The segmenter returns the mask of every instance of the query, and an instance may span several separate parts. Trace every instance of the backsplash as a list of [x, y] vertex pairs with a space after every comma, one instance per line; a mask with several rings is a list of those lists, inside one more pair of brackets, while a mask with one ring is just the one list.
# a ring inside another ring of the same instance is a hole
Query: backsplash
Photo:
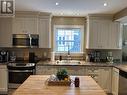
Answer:
[[[96, 61], [102, 62], [106, 62], [107, 60], [107, 56], [112, 56], [113, 57], [113, 61], [117, 63], [118, 61], [118, 63], [121, 62], [122, 62], [122, 50], [101, 50], [97, 49], [99, 50], [92, 49], [94, 50], [90, 49], [92, 50], [86, 50], [86, 58], [90, 55], [90, 56], [93, 55], [91, 56], [95, 56], [97, 57], [93, 60], [95, 61], [95, 59], [98, 59]], [[112, 55], [109, 55], [110, 54]], [[87, 60], [88, 59], [86, 59], [86, 60]], [[89, 60], [90, 60], [90, 59], [89, 58]]]
[[18, 59], [29, 60], [29, 53], [31, 52], [35, 53], [35, 56], [39, 59], [43, 60], [50, 59], [51, 58], [50, 51], [51, 53], [51, 49], [47, 48], [41, 49], [43, 48], [0, 48], [0, 50], [5, 50], [9, 51], [10, 55], [12, 55], [12, 52], [16, 57], [17, 59], [20, 58]]

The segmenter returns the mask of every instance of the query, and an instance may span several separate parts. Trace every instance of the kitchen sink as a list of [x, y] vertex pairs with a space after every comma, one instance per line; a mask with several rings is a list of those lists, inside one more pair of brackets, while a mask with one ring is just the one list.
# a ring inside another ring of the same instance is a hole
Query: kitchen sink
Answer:
[[80, 65], [81, 64], [80, 61], [76, 60], [60, 60], [62, 61], [57, 60], [56, 63], [56, 64], [61, 65]]

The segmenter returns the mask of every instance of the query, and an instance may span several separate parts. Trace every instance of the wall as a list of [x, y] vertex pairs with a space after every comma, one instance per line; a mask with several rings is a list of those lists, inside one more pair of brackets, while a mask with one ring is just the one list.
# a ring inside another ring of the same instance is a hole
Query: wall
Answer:
[[[53, 42], [53, 37], [54, 33], [53, 35], [54, 27], [54, 25], [84, 25], [84, 31], [85, 29], [84, 34], [85, 35], [86, 35], [86, 18], [84, 17], [67, 17], [57, 16], [53, 16], [52, 19], [51, 25], [51, 29], [52, 33], [51, 31], [52, 38], [51, 42], [52, 40], [51, 44], [52, 42], [52, 52], [53, 50], [53, 45], [54, 47]], [[86, 37], [84, 36], [84, 39], [81, 40], [84, 40], [84, 46], [83, 44], [84, 48], [84, 53], [85, 51], [85, 41]], [[77, 55], [77, 57], [78, 57], [78, 56]], [[79, 56], [79, 58], [80, 58], [80, 57]]]

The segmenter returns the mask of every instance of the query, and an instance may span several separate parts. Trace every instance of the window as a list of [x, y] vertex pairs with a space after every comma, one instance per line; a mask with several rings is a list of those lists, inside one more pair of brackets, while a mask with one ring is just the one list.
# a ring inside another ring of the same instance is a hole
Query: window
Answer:
[[55, 47], [54, 48], [55, 52], [67, 52], [69, 51], [73, 53], [79, 53], [83, 52], [83, 30], [84, 30], [83, 26], [77, 26], [67, 25], [69, 26], [64, 25], [60, 26], [62, 25], [56, 25], [54, 29], [55, 29], [54, 36], [54, 41], [55, 45], [54, 45]]

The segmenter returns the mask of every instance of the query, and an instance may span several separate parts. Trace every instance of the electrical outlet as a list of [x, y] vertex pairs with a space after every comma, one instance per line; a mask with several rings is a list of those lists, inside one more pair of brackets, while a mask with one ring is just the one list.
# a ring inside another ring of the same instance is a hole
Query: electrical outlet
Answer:
[[44, 57], [47, 57], [47, 52], [44, 52]]

